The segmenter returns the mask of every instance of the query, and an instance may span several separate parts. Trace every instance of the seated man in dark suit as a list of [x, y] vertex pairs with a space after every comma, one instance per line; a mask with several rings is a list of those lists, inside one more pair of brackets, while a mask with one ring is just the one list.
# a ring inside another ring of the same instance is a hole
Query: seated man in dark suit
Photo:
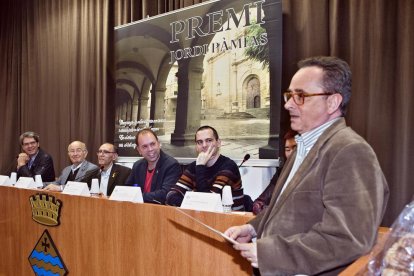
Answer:
[[141, 129], [136, 135], [135, 139], [137, 152], [144, 158], [134, 163], [131, 174], [128, 179], [126, 185], [131, 186], [135, 185], [141, 187], [144, 202], [151, 203], [165, 204], [166, 195], [170, 189], [177, 181], [181, 174], [181, 168], [178, 162], [172, 157], [168, 155], [161, 150], [161, 145], [156, 134], [150, 129]]
[[127, 167], [120, 165], [114, 163], [118, 157], [117, 148], [113, 144], [109, 143], [103, 143], [100, 147], [97, 153], [98, 157], [98, 163], [100, 167], [100, 170], [97, 177], [99, 179], [100, 187], [100, 192], [106, 196], [110, 196], [116, 186], [121, 185], [119, 186], [125, 185], [127, 179], [131, 173], [131, 169]]
[[64, 185], [69, 181], [82, 182], [86, 182], [90, 186], [91, 179], [95, 177], [99, 171], [99, 167], [92, 163], [87, 161], [86, 158], [88, 151], [85, 144], [79, 141], [75, 141], [68, 145], [68, 155], [73, 165], [68, 166], [63, 169], [61, 174], [55, 184], [51, 184], [45, 187], [45, 191], [46, 190], [62, 191], [62, 185]]
[[19, 138], [22, 151], [18, 156], [17, 161], [17, 177], [33, 177], [36, 175], [41, 175], [44, 182], [50, 182], [55, 181], [55, 173], [54, 169], [53, 160], [51, 156], [40, 148], [39, 137], [40, 136], [33, 132], [25, 132]]

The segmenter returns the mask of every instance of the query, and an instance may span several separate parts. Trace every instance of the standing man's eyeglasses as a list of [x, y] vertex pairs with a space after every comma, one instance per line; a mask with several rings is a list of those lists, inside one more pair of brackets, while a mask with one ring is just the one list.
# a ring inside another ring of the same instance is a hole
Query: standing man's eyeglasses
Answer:
[[300, 92], [285, 92], [283, 93], [284, 99], [284, 101], [287, 102], [293, 97], [294, 102], [298, 105], [303, 105], [306, 97], [320, 96], [331, 95], [336, 93], [327, 93], [329, 92], [310, 94], [312, 93]]

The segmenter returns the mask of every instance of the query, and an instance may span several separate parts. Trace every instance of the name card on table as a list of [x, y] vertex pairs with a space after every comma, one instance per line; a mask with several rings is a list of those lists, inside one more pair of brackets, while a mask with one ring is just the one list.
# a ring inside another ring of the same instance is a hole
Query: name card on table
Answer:
[[0, 186], [11, 186], [10, 184], [10, 180], [8, 176], [2, 175], [0, 175]]
[[115, 187], [109, 199], [109, 200], [126, 201], [137, 203], [144, 203], [142, 194], [141, 189], [140, 187], [124, 186], [115, 186]]
[[32, 177], [20, 177], [17, 182], [16, 181], [15, 187], [19, 188], [30, 189], [37, 189], [37, 184]]
[[215, 193], [211, 193], [191, 192], [187, 191], [185, 195], [182, 203], [180, 207], [184, 209], [189, 209], [201, 211], [219, 212], [223, 212], [223, 208], [221, 199], [220, 194]]
[[83, 182], [79, 182], [69, 181], [65, 186], [64, 190], [61, 192], [64, 194], [74, 195], [83, 196], [91, 196], [87, 183]]

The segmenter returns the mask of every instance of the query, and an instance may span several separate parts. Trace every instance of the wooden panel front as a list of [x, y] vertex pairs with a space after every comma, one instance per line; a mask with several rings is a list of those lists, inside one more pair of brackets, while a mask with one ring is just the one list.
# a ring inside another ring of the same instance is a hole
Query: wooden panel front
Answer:
[[[71, 275], [236, 275], [251, 275], [252, 271], [249, 263], [242, 258], [230, 245], [217, 236], [176, 211], [174, 207], [111, 201], [106, 199], [71, 196], [58, 193], [48, 193], [63, 201], [60, 218], [61, 225], [54, 227], [44, 226], [32, 220], [29, 197], [39, 191], [19, 189], [11, 187], [0, 187], [0, 246], [1, 250], [0, 267], [0, 275], [29, 275], [33, 274], [28, 258], [45, 229], [48, 230], [68, 270]], [[206, 212], [186, 211], [191, 215], [222, 231], [233, 225], [245, 224], [251, 218], [250, 215], [223, 214]]]

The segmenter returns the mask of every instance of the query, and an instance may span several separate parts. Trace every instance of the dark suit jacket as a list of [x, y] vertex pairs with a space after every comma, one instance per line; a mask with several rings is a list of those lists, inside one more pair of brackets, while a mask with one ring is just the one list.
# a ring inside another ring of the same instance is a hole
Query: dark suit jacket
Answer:
[[[131, 169], [127, 167], [121, 165], [115, 164], [113, 164], [108, 181], [107, 193], [107, 197], [111, 195], [116, 185], [117, 186], [124, 186], [131, 172]], [[99, 178], [99, 184], [101, 180], [101, 175], [99, 171], [98, 180]]]
[[43, 182], [51, 182], [55, 181], [55, 173], [54, 169], [53, 160], [51, 156], [47, 153], [41, 149], [39, 147], [39, 151], [30, 169], [27, 165], [23, 166], [20, 167], [17, 171], [17, 176], [18, 178], [22, 176], [25, 177], [33, 177], [36, 175], [41, 175], [42, 177]]
[[[181, 168], [178, 162], [172, 157], [168, 155], [161, 151], [160, 153], [160, 157], [156, 165], [155, 172], [152, 179], [151, 192], [147, 193], [143, 193], [144, 202], [165, 204], [166, 196], [168, 192], [171, 188], [178, 180], [182, 173]], [[140, 160], [135, 162], [133, 166], [132, 171], [127, 181], [126, 186], [132, 186], [137, 183], [143, 192], [148, 164], [144, 158]]]
[[278, 200], [277, 199], [293, 165], [296, 152], [287, 161], [276, 184], [275, 191], [268, 208], [249, 223], [253, 225], [258, 235], [257, 244], [258, 264], [261, 275], [292, 275], [296, 274], [319, 275], [336, 275], [347, 265], [370, 250], [376, 239], [377, 232], [384, 213], [389, 193], [388, 186], [375, 154], [366, 141], [345, 124], [345, 120], [341, 118], [324, 131], [306, 157], [289, 184]]

